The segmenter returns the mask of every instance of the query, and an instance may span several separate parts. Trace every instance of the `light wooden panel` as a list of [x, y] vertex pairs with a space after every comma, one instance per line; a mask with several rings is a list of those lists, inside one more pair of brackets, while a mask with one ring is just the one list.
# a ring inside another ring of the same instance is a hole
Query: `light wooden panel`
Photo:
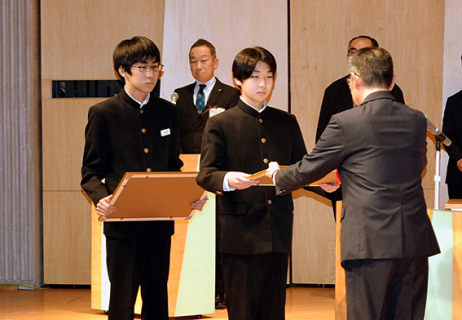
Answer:
[[335, 221], [333, 217], [333, 212], [329, 201], [311, 192], [299, 190], [293, 193], [295, 206], [293, 248], [292, 253], [292, 282], [296, 284], [335, 284]]
[[81, 192], [43, 192], [43, 208], [45, 213], [43, 218], [44, 256], [44, 282], [47, 284], [90, 284], [91, 264], [90, 265], [91, 249], [90, 241], [91, 239], [91, 215], [90, 217], [91, 206]]
[[[441, 91], [442, 81], [440, 75], [443, 61], [444, 1], [404, 1], [394, 0], [381, 2], [362, 0], [354, 2], [341, 2], [333, 0], [325, 1], [290, 1], [291, 87], [292, 112], [296, 115], [301, 125], [308, 149], [314, 146], [317, 121], [324, 91], [329, 84], [348, 73], [346, 57], [348, 41], [355, 36], [363, 34], [369, 35], [377, 39], [380, 45], [387, 49], [393, 56], [397, 81], [404, 93], [407, 104], [426, 113], [430, 119], [441, 119]], [[324, 233], [324, 228], [332, 223], [331, 216], [322, 223], [311, 225], [311, 215], [322, 215], [326, 218], [332, 209], [326, 206], [317, 212], [307, 207], [303, 213], [298, 213], [298, 223], [306, 227], [302, 230], [294, 229], [294, 251], [307, 256], [302, 260], [307, 260], [321, 250], [326, 250], [323, 243], [318, 243], [306, 248], [296, 247], [297, 239], [313, 232]], [[428, 157], [429, 163], [424, 181], [425, 194], [429, 207], [433, 206], [434, 173], [435, 171], [433, 143], [428, 140]]]
[[63, 1], [41, 0], [41, 15], [42, 79], [114, 79], [114, 73], [112, 63], [112, 53], [117, 44], [122, 40], [138, 35], [146, 36], [155, 42], [162, 51], [163, 40], [164, 0], [148, 0], [126, 1], [119, 0], [105, 1], [82, 0], [76, 1], [67, 0]]
[[169, 99], [174, 89], [188, 84], [194, 81], [190, 73], [188, 55], [190, 46], [199, 38], [204, 38], [213, 43], [217, 50], [217, 55], [219, 59], [219, 66], [215, 74], [223, 82], [232, 85], [232, 75], [231, 70], [232, 62], [236, 54], [245, 47], [262, 46], [269, 50], [276, 58], [278, 65], [278, 75], [274, 91], [270, 101], [270, 105], [288, 111], [288, 42], [287, 1], [283, 0], [255, 1], [238, 1], [224, 0], [220, 1], [206, 0], [195, 1], [179, 0], [177, 1], [166, 1], [165, 13], [164, 46], [164, 55], [165, 73], [162, 79], [162, 97]]
[[42, 105], [42, 121], [43, 127], [42, 131], [43, 143], [43, 189], [47, 191], [55, 190], [79, 191], [81, 176], [80, 169], [82, 164], [84, 144], [84, 131], [87, 121], [87, 116], [89, 107], [103, 100], [102, 98], [80, 98], [78, 99], [44, 99]]

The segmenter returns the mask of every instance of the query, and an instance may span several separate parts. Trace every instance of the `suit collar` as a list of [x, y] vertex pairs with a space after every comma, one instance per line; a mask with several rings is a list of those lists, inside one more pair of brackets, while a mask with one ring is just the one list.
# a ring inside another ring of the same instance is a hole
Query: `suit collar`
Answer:
[[217, 79], [219, 78], [215, 78], [216, 80], [214, 87], [213, 87], [208, 99], [207, 103], [209, 106], [216, 107], [221, 107], [223, 106], [216, 105], [215, 106], [216, 102], [222, 93], [223, 91], [223, 84]]
[[363, 102], [360, 106], [362, 106], [367, 103], [375, 100], [386, 99], [390, 99], [396, 101], [396, 100], [392, 94], [388, 91], [377, 91], [372, 93], [371, 93], [367, 96], [366, 97]]

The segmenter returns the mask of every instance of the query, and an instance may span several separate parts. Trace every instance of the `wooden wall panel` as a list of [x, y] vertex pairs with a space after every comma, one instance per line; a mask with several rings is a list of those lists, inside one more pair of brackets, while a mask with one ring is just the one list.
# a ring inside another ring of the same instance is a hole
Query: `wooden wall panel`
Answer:
[[[382, 2], [362, 0], [353, 3], [329, 0], [325, 1], [290, 1], [290, 9], [291, 101], [291, 110], [298, 117], [309, 150], [314, 146], [317, 121], [324, 91], [329, 84], [348, 73], [346, 57], [348, 42], [352, 37], [363, 34], [369, 35], [377, 39], [380, 45], [389, 50], [394, 59], [397, 82], [403, 90], [407, 104], [411, 107], [421, 110], [437, 122], [441, 117], [441, 90], [442, 86], [441, 71], [443, 61], [444, 1], [404, 1], [394, 0]], [[303, 230], [294, 229], [294, 258], [307, 262], [311, 256], [317, 256], [319, 251], [330, 250], [331, 244], [315, 242], [304, 248], [296, 246], [306, 234], [318, 234], [317, 239], [334, 228], [330, 206], [325, 205], [315, 211], [306, 206], [305, 212], [297, 212], [297, 224], [305, 226]], [[433, 207], [434, 174], [435, 170], [433, 144], [429, 138], [428, 143], [428, 154], [429, 164], [423, 181], [429, 207]], [[331, 272], [330, 266], [323, 266], [314, 261], [315, 266], [300, 281], [311, 281], [311, 276], [317, 274], [316, 268], [325, 268]], [[319, 215], [319, 221], [312, 223], [312, 215]]]
[[85, 285], [90, 284], [91, 266], [91, 207], [84, 195], [79, 191], [57, 191], [49, 192], [45, 191], [43, 194], [43, 205], [44, 215], [43, 219], [44, 237], [44, 283], [49, 284], [72, 284]]
[[76, 191], [80, 190], [80, 186], [81, 174], [80, 169], [82, 164], [84, 143], [84, 131], [87, 121], [87, 116], [89, 107], [105, 99], [101, 98], [92, 98], [66, 99], [62, 99], [44, 99], [42, 107], [43, 115], [42, 119], [43, 127], [42, 131], [43, 143], [43, 188], [45, 191], [72, 190]]
[[105, 1], [80, 0], [76, 1], [68, 0], [61, 1], [41, 0], [41, 21], [42, 79], [60, 79], [64, 80], [93, 79], [114, 79], [114, 73], [112, 63], [112, 53], [117, 44], [122, 40], [138, 35], [142, 35], [152, 39], [161, 51], [163, 46], [164, 0], [147, 0], [125, 1], [121, 0]]

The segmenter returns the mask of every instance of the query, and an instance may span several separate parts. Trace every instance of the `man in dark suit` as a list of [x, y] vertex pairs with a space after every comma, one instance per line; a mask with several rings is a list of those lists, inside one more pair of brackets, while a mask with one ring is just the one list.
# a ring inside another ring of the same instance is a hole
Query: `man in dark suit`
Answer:
[[[85, 131], [85, 146], [83, 160], [81, 186], [96, 206], [97, 213], [104, 218], [117, 210], [110, 203], [112, 195], [125, 172], [178, 171], [183, 166], [179, 156], [179, 132], [178, 115], [175, 107], [170, 103], [150, 94], [156, 84], [163, 66], [160, 63], [160, 53], [156, 45], [147, 38], [139, 36], [120, 42], [114, 51], [114, 68], [125, 85], [123, 90], [116, 96], [95, 105], [89, 109], [87, 125]], [[174, 230], [173, 221], [146, 222], [104, 222], [104, 232], [106, 239], [107, 261], [108, 274], [111, 285], [108, 315], [110, 320], [133, 320], [136, 297], [140, 285], [143, 303], [141, 316], [143, 320], [168, 319], [168, 304], [167, 283], [169, 271], [171, 236]]]
[[202, 143], [201, 166], [197, 179], [198, 184], [208, 191], [216, 193], [219, 200], [219, 217], [221, 225], [220, 247], [223, 272], [228, 305], [229, 320], [284, 320], [288, 256], [291, 249], [293, 217], [293, 207], [292, 196], [277, 197], [274, 188], [269, 186], [254, 186], [258, 181], [246, 178], [251, 174], [264, 170], [269, 162], [273, 160], [287, 165], [294, 163], [303, 157], [306, 151], [302, 135], [295, 116], [267, 105], [266, 98], [271, 94], [276, 68], [276, 62], [272, 54], [262, 47], [243, 49], [235, 58], [233, 64], [233, 77], [241, 89], [242, 95], [236, 107], [209, 119], [206, 126]]
[[446, 183], [448, 187], [449, 199], [462, 199], [462, 90], [447, 99], [443, 120], [443, 131], [452, 142], [451, 146], [446, 148], [449, 156], [449, 160], [447, 170]]
[[[208, 41], [203, 39], [199, 39], [191, 46], [189, 54], [189, 60], [191, 73], [196, 81], [193, 83], [184, 87], [175, 89], [178, 96], [177, 104], [180, 120], [181, 154], [200, 154], [201, 150], [202, 137], [207, 120], [211, 117], [237, 105], [240, 94], [239, 90], [221, 82], [214, 76], [214, 72], [218, 65], [219, 61], [216, 55], [216, 48]], [[215, 303], [216, 309], [222, 309], [226, 307], [226, 302], [223, 279], [219, 255], [219, 244], [217, 241], [216, 276], [216, 292]], [[217, 219], [216, 234], [218, 240], [220, 232], [219, 219]], [[204, 91], [200, 93], [202, 85]], [[197, 101], [201, 101], [197, 107]]]
[[[317, 142], [333, 115], [352, 108], [355, 106], [348, 84], [349, 75], [347, 75], [335, 81], [327, 87], [324, 93], [317, 126], [316, 135], [316, 142]], [[366, 47], [375, 48], [379, 47], [377, 40], [371, 37], [365, 35], [361, 35], [353, 38], [349, 41], [347, 53], [347, 58], [348, 66], [350, 66], [351, 60], [356, 51]], [[326, 197], [332, 201], [333, 210], [335, 219], [336, 211], [336, 201], [342, 201], [342, 193], [341, 188], [331, 194], [327, 194], [318, 187], [307, 187], [307, 189]], [[397, 101], [404, 104], [404, 97], [400, 88], [395, 84], [391, 90], [391, 93]]]
[[[180, 118], [181, 153], [190, 154], [199, 154], [201, 150], [202, 135], [207, 121], [209, 118], [230, 108], [236, 106], [241, 92], [237, 89], [221, 82], [214, 76], [214, 72], [218, 65], [219, 60], [216, 55], [216, 49], [211, 43], [203, 39], [198, 39], [192, 46], [189, 53], [189, 58], [191, 73], [196, 81], [190, 85], [180, 88], [174, 89], [178, 96], [177, 104]], [[203, 91], [203, 96], [198, 99], [204, 101], [203, 108], [196, 105], [198, 95], [201, 90], [201, 85], [205, 85]]]
[[[425, 115], [398, 102], [389, 91], [394, 82], [392, 58], [384, 48], [363, 48], [354, 55], [350, 69], [350, 89], [354, 100], [358, 107], [333, 116], [311, 153], [304, 156], [303, 160], [281, 171], [276, 163], [270, 163], [267, 175], [273, 177], [276, 185], [276, 192], [283, 195], [321, 178], [334, 169], [338, 169], [342, 181], [343, 197], [341, 247], [341, 258], [346, 276], [346, 294], [348, 319], [355, 320], [411, 320], [423, 319], [425, 310], [428, 276], [428, 257], [440, 252], [427, 212], [422, 185], [421, 175], [426, 165], [426, 139], [427, 121]], [[330, 191], [334, 187], [323, 185]]]

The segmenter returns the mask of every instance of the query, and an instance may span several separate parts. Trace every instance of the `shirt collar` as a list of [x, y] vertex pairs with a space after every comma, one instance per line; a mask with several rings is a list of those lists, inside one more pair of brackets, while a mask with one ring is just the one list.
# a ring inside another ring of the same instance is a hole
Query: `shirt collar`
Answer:
[[[204, 89], [211, 88], [215, 85], [216, 81], [216, 78], [215, 77], [211, 77], [213, 78], [211, 79], [205, 83], [204, 83], [206, 86], [206, 88]], [[197, 88], [198, 89], [200, 84], [202, 84], [202, 83], [196, 80], [196, 83], [195, 88]]]
[[263, 100], [263, 106], [261, 110], [256, 109], [256, 108], [249, 104], [244, 100], [242, 96], [240, 96], [240, 99], [247, 105], [258, 112], [261, 113], [266, 109], [267, 105], [266, 99], [264, 102]]
[[147, 104], [149, 101], [150, 97], [150, 93], [149, 92], [146, 98], [143, 102], [141, 102], [137, 100], [129, 94], [130, 93], [126, 90], [126, 86], [124, 86], [124, 89], [128, 96], [140, 105], [140, 108], [144, 108], [142, 107]]

